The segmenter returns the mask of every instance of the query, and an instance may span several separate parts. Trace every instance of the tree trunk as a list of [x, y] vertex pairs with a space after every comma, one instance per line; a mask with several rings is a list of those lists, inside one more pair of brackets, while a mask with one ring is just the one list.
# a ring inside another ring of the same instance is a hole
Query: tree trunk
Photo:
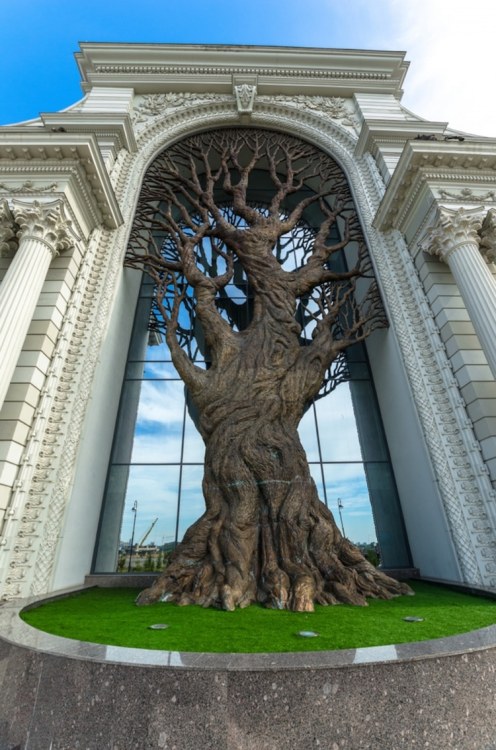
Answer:
[[262, 334], [256, 325], [242, 340], [241, 346], [217, 363], [208, 372], [208, 381], [194, 397], [199, 413], [199, 427], [206, 444], [205, 471], [203, 485], [207, 511], [187, 532], [173, 554], [169, 566], [151, 587], [140, 594], [137, 604], [147, 604], [160, 599], [185, 604], [220, 607], [229, 610], [259, 602], [269, 607], [313, 612], [314, 603], [327, 604], [345, 603], [364, 605], [367, 597], [388, 598], [410, 592], [409, 588], [376, 570], [340, 532], [331, 513], [319, 499], [297, 431], [308, 397], [320, 385], [322, 362], [314, 363], [307, 361], [295, 335], [293, 318], [291, 335], [283, 336], [284, 326], [278, 321], [277, 332], [268, 330], [265, 319]]

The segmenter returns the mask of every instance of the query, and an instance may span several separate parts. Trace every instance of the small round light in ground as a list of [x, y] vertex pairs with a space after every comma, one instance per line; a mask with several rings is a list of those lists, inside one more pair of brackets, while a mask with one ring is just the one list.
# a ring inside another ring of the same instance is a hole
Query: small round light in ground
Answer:
[[163, 630], [168, 628], [169, 627], [168, 624], [156, 623], [158, 624], [153, 624], [149, 626], [148, 625], [148, 629], [157, 630]]
[[424, 620], [424, 618], [416, 616], [409, 616], [402, 618], [404, 621], [409, 622], [423, 622]]
[[303, 631], [299, 631], [298, 634], [300, 637], [309, 638], [318, 637], [319, 635], [320, 634], [314, 631], [305, 630]]

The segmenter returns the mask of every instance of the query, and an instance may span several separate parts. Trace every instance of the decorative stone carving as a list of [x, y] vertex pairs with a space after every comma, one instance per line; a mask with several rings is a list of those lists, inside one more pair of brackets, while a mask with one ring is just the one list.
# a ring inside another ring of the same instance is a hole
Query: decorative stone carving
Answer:
[[0, 257], [5, 256], [7, 257], [13, 254], [17, 248], [18, 244], [17, 234], [16, 236], [17, 229], [14, 218], [10, 210], [7, 200], [0, 201]]
[[428, 234], [421, 247], [428, 252], [439, 257], [448, 264], [459, 289], [473, 325], [492, 371], [496, 378], [496, 281], [484, 261], [479, 248], [482, 232], [488, 246], [494, 237], [494, 216], [492, 212], [485, 217], [485, 227], [482, 221], [483, 215], [479, 207], [471, 209], [459, 209], [455, 211], [444, 208], [440, 209], [437, 225]]
[[272, 98], [272, 101], [277, 101], [292, 106], [308, 109], [317, 113], [321, 113], [345, 126], [350, 127], [358, 132], [359, 124], [353, 110], [354, 109], [352, 101], [339, 97], [313, 96], [297, 95], [292, 97], [288, 97], [283, 95], [278, 95]]
[[54, 183], [44, 186], [40, 186], [31, 180], [27, 180], [20, 186], [13, 187], [4, 183], [0, 183], [0, 190], [8, 192], [11, 194], [17, 194], [53, 192], [58, 189], [58, 183]]
[[440, 198], [467, 203], [468, 202], [472, 202], [480, 204], [491, 201], [492, 202], [496, 202], [496, 191], [490, 190], [483, 194], [478, 194], [469, 188], [462, 188], [459, 193], [454, 193], [444, 189], [439, 189], [438, 193]]
[[[72, 246], [77, 238], [71, 228], [71, 222], [65, 218], [62, 199], [41, 205], [38, 201], [28, 202], [13, 200], [11, 210], [17, 226], [16, 236], [19, 241], [19, 248], [8, 268], [0, 288], [0, 348], [2, 355], [0, 362], [0, 408], [3, 403], [26, 335], [52, 258]], [[5, 215], [8, 209], [4, 203], [2, 208]]]
[[17, 233], [17, 238], [28, 237], [36, 239], [48, 246], [53, 257], [73, 246], [75, 239], [79, 239], [72, 229], [72, 222], [66, 218], [62, 200], [43, 204], [37, 201], [30, 203], [21, 202], [16, 200], [12, 204], [12, 210], [19, 229]]
[[170, 92], [165, 94], [150, 94], [140, 96], [134, 106], [133, 119], [134, 124], [138, 125], [145, 122], [150, 119], [164, 114], [166, 111], [171, 110], [184, 106], [191, 106], [197, 104], [226, 99], [226, 95], [206, 94], [199, 94], [188, 92], [182, 93]]
[[446, 263], [450, 255], [459, 247], [467, 243], [478, 246], [479, 238], [478, 233], [482, 224], [482, 216], [481, 207], [471, 209], [462, 208], [455, 210], [444, 208], [439, 209], [439, 216], [436, 226], [430, 230], [425, 238], [419, 245], [422, 250], [438, 257]]
[[234, 88], [238, 113], [243, 114], [250, 114], [253, 110], [255, 98], [257, 92], [257, 88], [255, 85], [251, 85], [247, 83], [244, 83], [239, 85], [235, 85]]
[[496, 263], [496, 209], [490, 209], [485, 218], [479, 231], [480, 238], [480, 250], [488, 262], [492, 263]]

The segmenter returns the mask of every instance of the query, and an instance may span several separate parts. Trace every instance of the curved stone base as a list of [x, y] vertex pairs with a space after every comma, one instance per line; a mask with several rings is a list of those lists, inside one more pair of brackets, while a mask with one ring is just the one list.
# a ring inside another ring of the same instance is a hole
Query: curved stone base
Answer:
[[496, 626], [457, 637], [419, 643], [344, 651], [262, 655], [194, 654], [108, 647], [59, 638], [36, 631], [18, 618], [19, 607], [7, 603], [0, 608], [0, 746], [4, 750], [200, 750], [356, 750], [392, 750], [418, 748], [433, 750], [490, 750], [496, 747]]

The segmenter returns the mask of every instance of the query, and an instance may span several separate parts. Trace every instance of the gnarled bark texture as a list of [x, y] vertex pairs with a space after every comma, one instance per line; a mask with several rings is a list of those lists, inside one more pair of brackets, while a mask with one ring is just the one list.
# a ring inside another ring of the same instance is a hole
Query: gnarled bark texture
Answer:
[[[187, 387], [198, 416], [198, 426], [206, 446], [203, 490], [207, 509], [178, 545], [165, 572], [137, 598], [140, 605], [163, 599], [180, 603], [222, 607], [229, 610], [258, 601], [272, 607], [312, 612], [314, 604], [366, 604], [366, 597], [387, 598], [410, 592], [409, 588], [375, 569], [352, 543], [342, 536], [329, 510], [320, 500], [296, 429], [310, 401], [317, 396], [332, 362], [348, 345], [362, 340], [384, 321], [366, 250], [345, 178], [338, 166], [327, 157], [295, 139], [262, 131], [238, 130], [199, 135], [172, 148], [152, 165], [144, 184], [127, 263], [145, 269], [157, 283], [157, 304], [174, 363]], [[181, 343], [179, 311], [193, 289], [196, 313], [212, 363], [206, 371], [194, 366]], [[232, 318], [220, 315], [219, 294], [231, 283], [236, 262], [241, 265], [249, 286], [251, 320], [243, 330], [234, 330]], [[318, 207], [319, 225], [310, 233], [300, 266], [287, 272], [275, 248], [303, 220], [310, 206]], [[273, 191], [262, 207], [250, 201], [250, 181], [264, 170]], [[306, 336], [294, 314], [301, 299], [312, 299], [314, 312], [304, 321], [312, 336]], [[337, 271], [331, 256], [347, 251], [349, 264]]]

